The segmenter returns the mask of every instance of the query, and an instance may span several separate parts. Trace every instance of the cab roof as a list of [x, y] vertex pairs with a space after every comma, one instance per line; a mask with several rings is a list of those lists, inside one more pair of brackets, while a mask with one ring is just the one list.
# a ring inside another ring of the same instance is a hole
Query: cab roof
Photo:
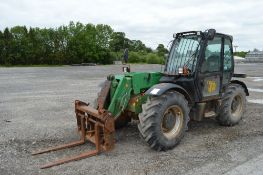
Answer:
[[[198, 31], [188, 31], [184, 32], [176, 33], [172, 36], [175, 38], [181, 37], [181, 36], [196, 35], [202, 35], [202, 37], [205, 33], [206, 32]], [[231, 35], [221, 33], [217, 33], [214, 35], [218, 36], [227, 37], [225, 38], [230, 38], [232, 42], [233, 40], [233, 36]]]

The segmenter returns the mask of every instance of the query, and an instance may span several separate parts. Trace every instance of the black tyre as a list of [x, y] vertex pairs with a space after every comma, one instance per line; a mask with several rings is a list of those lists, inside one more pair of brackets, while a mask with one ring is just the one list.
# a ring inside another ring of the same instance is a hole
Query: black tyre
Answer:
[[224, 95], [223, 96], [222, 103], [220, 109], [219, 114], [217, 117], [218, 122], [222, 125], [227, 126], [232, 126], [237, 124], [242, 118], [245, 111], [246, 105], [246, 95], [244, 89], [241, 85], [235, 84], [230, 84], [227, 88]]
[[151, 148], [158, 151], [171, 149], [175, 147], [180, 141], [183, 137], [187, 128], [187, 124], [189, 120], [189, 110], [188, 103], [184, 96], [177, 92], [173, 91], [169, 91], [162, 95], [157, 97], [149, 97], [146, 103], [142, 105], [143, 110], [139, 115], [140, 122], [138, 126], [141, 135]]

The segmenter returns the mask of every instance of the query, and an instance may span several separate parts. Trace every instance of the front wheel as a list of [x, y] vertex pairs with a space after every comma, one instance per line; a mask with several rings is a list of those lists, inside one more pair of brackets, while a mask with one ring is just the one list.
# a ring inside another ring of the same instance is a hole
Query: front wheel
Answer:
[[189, 120], [189, 110], [188, 103], [184, 96], [176, 91], [170, 91], [160, 96], [154, 97], [150, 96], [146, 103], [142, 105], [142, 113], [139, 114], [139, 118], [140, 122], [138, 125], [139, 130], [142, 136], [152, 149], [159, 151], [162, 150], [166, 150], [174, 148], [180, 141], [183, 137], [187, 128], [187, 124]]

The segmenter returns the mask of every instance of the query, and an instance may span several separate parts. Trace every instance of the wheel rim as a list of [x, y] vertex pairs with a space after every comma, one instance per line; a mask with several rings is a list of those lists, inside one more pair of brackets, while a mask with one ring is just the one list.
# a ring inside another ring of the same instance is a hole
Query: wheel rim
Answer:
[[161, 124], [161, 128], [163, 133], [166, 138], [171, 139], [175, 137], [176, 137], [180, 130], [183, 124], [183, 113], [182, 108], [177, 105], [173, 105], [168, 108], [167, 109], [164, 114], [162, 118]]
[[233, 116], [240, 116], [243, 110], [243, 105], [242, 96], [240, 95], [236, 95], [233, 99], [231, 105], [231, 112]]

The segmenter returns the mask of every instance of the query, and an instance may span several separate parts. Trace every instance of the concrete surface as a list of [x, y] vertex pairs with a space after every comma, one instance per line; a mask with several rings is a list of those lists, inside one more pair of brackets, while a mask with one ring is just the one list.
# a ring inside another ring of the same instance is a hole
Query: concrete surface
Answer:
[[261, 155], [248, 161], [243, 164], [242, 164], [227, 172], [226, 175], [258, 175], [263, 174], [263, 156], [261, 153]]
[[[121, 72], [120, 66], [71, 67], [29, 68], [0, 68], [0, 174], [6, 175], [11, 174], [108, 174], [225, 174], [237, 174], [241, 171], [248, 170], [247, 173], [263, 174], [261, 170], [263, 150], [263, 106], [262, 102], [263, 96], [263, 64], [239, 64], [236, 68], [236, 73], [247, 73], [249, 77], [244, 80], [250, 89], [250, 95], [248, 101], [247, 110], [243, 119], [239, 124], [233, 127], [222, 127], [213, 119], [207, 119], [201, 122], [189, 122], [189, 129], [184, 138], [178, 146], [172, 150], [164, 152], [156, 152], [150, 149], [139, 136], [136, 122], [130, 123], [128, 127], [117, 131], [116, 136], [116, 147], [113, 151], [94, 157], [70, 163], [44, 170], [39, 169], [39, 166], [52, 160], [80, 153], [94, 148], [92, 144], [87, 144], [79, 147], [31, 157], [30, 153], [34, 150], [69, 142], [78, 139], [74, 114], [73, 103], [75, 99], [92, 102], [98, 90], [97, 85], [104, 80], [108, 74]], [[132, 65], [132, 71], [156, 71], [162, 68], [158, 65]]]

